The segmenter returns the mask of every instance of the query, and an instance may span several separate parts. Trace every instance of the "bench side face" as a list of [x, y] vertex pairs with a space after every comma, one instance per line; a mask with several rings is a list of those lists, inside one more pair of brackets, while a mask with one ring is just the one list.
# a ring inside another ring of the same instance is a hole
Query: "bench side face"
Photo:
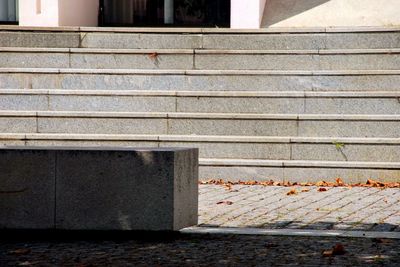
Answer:
[[55, 207], [55, 152], [42, 150], [38, 151], [22, 150], [0, 150], [0, 228], [13, 229], [54, 229]]
[[194, 149], [169, 151], [155, 150], [68, 150], [46, 150], [37, 148], [32, 150], [26, 149], [0, 149], [0, 191], [10, 191], [0, 194], [0, 228], [13, 229], [52, 229], [77, 230], [155, 230], [170, 231], [197, 224], [198, 164], [198, 151]]
[[175, 174], [174, 183], [174, 230], [179, 230], [183, 228], [193, 226], [198, 224], [198, 194], [199, 190], [198, 186], [199, 160], [199, 154], [198, 149], [193, 149], [189, 150], [181, 151], [175, 153], [174, 168], [174, 176]]

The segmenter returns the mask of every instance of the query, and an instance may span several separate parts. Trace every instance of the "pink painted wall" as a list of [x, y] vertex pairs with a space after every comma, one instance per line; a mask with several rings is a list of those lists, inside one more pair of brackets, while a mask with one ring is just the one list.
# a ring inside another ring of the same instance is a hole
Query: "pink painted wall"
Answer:
[[98, 26], [98, 16], [99, 0], [20, 0], [19, 9], [19, 22], [20, 26], [45, 26], [49, 27], [66, 26]]
[[59, 0], [59, 26], [97, 26], [98, 22], [99, 0]]
[[256, 29], [260, 28], [261, 22], [263, 17], [264, 9], [266, 4], [266, 0], [231, 0], [231, 28], [240, 29]]

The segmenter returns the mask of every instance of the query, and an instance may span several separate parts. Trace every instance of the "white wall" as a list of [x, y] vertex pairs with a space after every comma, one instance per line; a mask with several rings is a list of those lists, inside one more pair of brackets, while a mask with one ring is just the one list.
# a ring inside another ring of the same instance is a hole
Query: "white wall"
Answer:
[[266, 0], [231, 0], [231, 28], [240, 29], [256, 29], [260, 28], [260, 26], [262, 19], [266, 2]]
[[59, 26], [58, 0], [20, 0], [19, 7], [19, 26]]
[[360, 26], [400, 26], [400, 0], [269, 0], [264, 13], [264, 18], [262, 24], [263, 27], [337, 27]]
[[97, 26], [98, 22], [98, 10], [99, 0], [20, 0], [19, 7], [19, 21], [21, 26], [46, 26], [50, 27], [65, 26]]

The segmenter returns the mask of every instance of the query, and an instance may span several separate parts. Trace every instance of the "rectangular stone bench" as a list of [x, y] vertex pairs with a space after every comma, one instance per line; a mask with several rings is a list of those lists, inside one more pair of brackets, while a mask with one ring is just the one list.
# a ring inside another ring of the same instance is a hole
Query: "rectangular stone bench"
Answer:
[[14, 147], [2, 147], [0, 151], [0, 229], [51, 229], [74, 230], [128, 230], [173, 231], [198, 224], [198, 149], [168, 148], [145, 149], [125, 148]]

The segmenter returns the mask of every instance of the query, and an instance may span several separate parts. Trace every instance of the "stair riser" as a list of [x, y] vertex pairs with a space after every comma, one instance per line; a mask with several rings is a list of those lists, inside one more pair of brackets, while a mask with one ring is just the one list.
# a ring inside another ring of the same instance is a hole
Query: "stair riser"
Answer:
[[119, 75], [101, 74], [64, 74], [22, 73], [0, 73], [0, 88], [7, 89], [11, 88], [48, 89], [58, 88], [63, 89], [76, 89], [81, 90], [85, 89], [114, 90], [188, 90], [196, 91], [213, 90], [260, 91], [302, 91], [306, 90], [323, 91], [335, 90], [340, 91], [395, 91], [399, 89], [400, 79], [400, 75], [316, 75], [312, 76], [298, 75], [191, 75], [141, 75], [123, 74]]
[[290, 136], [313, 137], [385, 137], [400, 138], [400, 123], [397, 121], [338, 121], [332, 120], [328, 121], [306, 120], [269, 120], [215, 119], [189, 119], [141, 118], [76, 118], [54, 117], [30, 117], [20, 118], [0, 117], [0, 128], [1, 132], [30, 133], [71, 133], [94, 134], [145, 134], [204, 135], [267, 136]]
[[197, 48], [222, 49], [328, 49], [351, 48], [396, 48], [400, 47], [400, 32], [358, 33], [308, 33], [286, 34], [284, 33], [270, 34], [153, 34], [149, 33], [145, 34], [131, 33], [84, 33], [18, 32], [0, 32], [0, 46], [7, 47], [74, 47], [97, 48], [182, 48], [192, 49]]
[[47, 53], [32, 53], [0, 52], [0, 66], [10, 68], [72, 68], [95, 69], [214, 69], [237, 70], [337, 70], [345, 69], [350, 70], [385, 69], [389, 70], [400, 68], [400, 54], [394, 54], [322, 55], [264, 55], [258, 54], [254, 55], [232, 54], [161, 54], [154, 57], [149, 54], [91, 54]]
[[99, 96], [67, 95], [0, 95], [0, 106], [2, 110], [79, 111], [101, 111], [124, 112], [190, 112], [213, 113], [252, 113], [275, 114], [400, 114], [400, 103], [399, 98], [313, 98], [309, 97], [305, 98], [280, 98], [274, 97], [270, 98], [252, 97], [240, 98], [242, 97], [193, 97], [153, 96], [149, 97], [135, 96]]
[[[250, 180], [267, 181], [271, 179], [278, 181], [286, 181], [303, 183], [304, 182], [315, 182], [323, 180], [334, 182], [336, 178], [341, 177], [347, 183], [353, 183], [364, 182], [368, 179], [380, 180], [381, 182], [400, 181], [400, 169], [379, 169], [357, 168], [334, 168], [300, 167], [292, 168], [284, 167], [226, 166], [211, 166], [200, 163], [200, 170], [199, 177], [201, 180], [214, 179], [223, 179], [232, 181], [245, 180]], [[108, 141], [49, 141], [45, 140], [37, 141], [9, 141], [1, 140], [0, 144], [4, 145], [53, 146], [67, 145], [72, 146], [124, 146], [147, 147], [156, 147], [159, 145], [155, 142], [140, 142], [134, 141], [130, 142]]]
[[62, 48], [62, 47], [69, 48], [75, 48], [79, 47], [80, 43], [80, 33], [45, 33], [13, 32], [0, 32], [0, 47], [39, 47]]
[[268, 181], [270, 180], [296, 182], [300, 183], [309, 182], [327, 181], [334, 182], [339, 176], [347, 183], [365, 183], [369, 179], [377, 180], [383, 182], [398, 182], [400, 179], [400, 170], [370, 169], [344, 168], [288, 168], [278, 167], [274, 168], [266, 167], [246, 167], [242, 166], [224, 167], [205, 166], [200, 165], [199, 177], [201, 180], [216, 179], [221, 179], [233, 181], [246, 180]]
[[120, 147], [124, 146], [141, 147], [194, 147], [199, 148], [200, 158], [225, 159], [249, 159], [272, 160], [295, 160], [326, 161], [347, 161], [380, 162], [397, 162], [400, 157], [400, 144], [346, 144], [339, 148], [334, 144], [323, 144], [319, 143], [315, 144], [303, 143], [251, 143], [197, 142], [166, 142], [148, 141], [98, 140], [53, 140], [49, 139], [41, 140], [35, 140], [31, 139], [23, 140], [6, 140], [4, 139], [0, 141], [2, 145], [53, 146], [107, 146]]
[[388, 32], [382, 32], [378, 33], [339, 33], [295, 34], [279, 34], [257, 35], [250, 34], [234, 35], [205, 35], [203, 39], [203, 48], [224, 49], [274, 49], [283, 50], [287, 49], [291, 50], [300, 49], [335, 49], [356, 48], [360, 49], [367, 48], [396, 48], [400, 47], [400, 32], [396, 32], [392, 33]]

